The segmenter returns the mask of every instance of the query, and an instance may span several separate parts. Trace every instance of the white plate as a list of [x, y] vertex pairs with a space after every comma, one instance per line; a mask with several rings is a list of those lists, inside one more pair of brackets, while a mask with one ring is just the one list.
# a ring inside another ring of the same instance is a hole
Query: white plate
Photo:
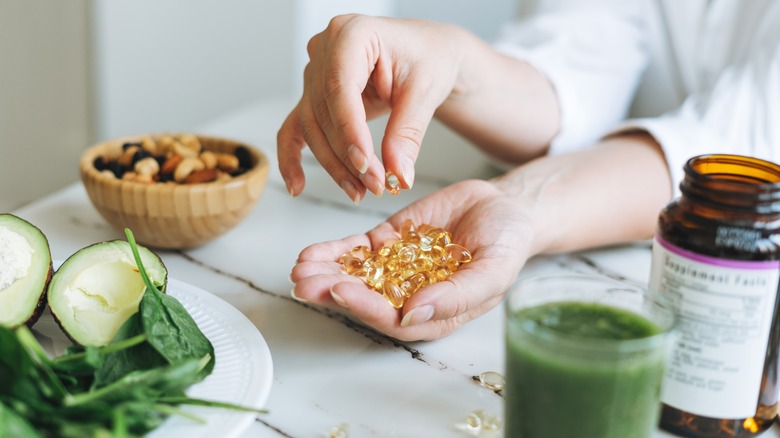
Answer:
[[[179, 300], [214, 346], [216, 362], [212, 373], [201, 382], [190, 387], [186, 392], [190, 397], [228, 402], [262, 409], [269, 395], [273, 378], [273, 366], [270, 351], [266, 342], [253, 323], [243, 314], [221, 298], [185, 282], [169, 279], [167, 293]], [[233, 437], [240, 435], [254, 421], [256, 414], [213, 408], [187, 406], [186, 410], [201, 417], [206, 423], [200, 424], [179, 416], [170, 417], [160, 426], [147, 436], [151, 438], [184, 437], [190, 438]], [[52, 355], [60, 355], [71, 343], [57, 325], [50, 313], [46, 310], [34, 327], [34, 331], [44, 348]]]

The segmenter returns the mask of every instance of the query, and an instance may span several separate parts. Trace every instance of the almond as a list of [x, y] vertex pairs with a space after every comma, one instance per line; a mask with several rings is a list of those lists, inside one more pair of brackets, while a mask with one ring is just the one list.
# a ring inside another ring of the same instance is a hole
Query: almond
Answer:
[[216, 180], [219, 174], [219, 170], [213, 169], [204, 169], [196, 171], [192, 173], [184, 180], [184, 184], [193, 184], [211, 182]]

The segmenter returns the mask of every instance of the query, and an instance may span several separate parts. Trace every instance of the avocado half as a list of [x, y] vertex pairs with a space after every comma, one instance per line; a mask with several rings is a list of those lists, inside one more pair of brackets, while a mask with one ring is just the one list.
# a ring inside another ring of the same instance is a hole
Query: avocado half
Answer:
[[45, 293], [52, 275], [52, 261], [48, 240], [39, 229], [25, 220], [11, 214], [0, 214], [0, 325], [15, 327], [25, 324], [32, 326], [39, 318], [46, 304]]
[[[50, 311], [66, 335], [75, 343], [85, 346], [102, 346], [110, 343], [119, 329], [129, 317], [137, 312], [146, 287], [134, 259], [130, 245], [127, 241], [116, 240], [97, 243], [79, 250], [66, 260], [55, 272], [49, 285], [47, 294]], [[159, 289], [164, 291], [167, 281], [167, 270], [160, 257], [145, 247], [139, 246], [139, 252], [144, 267], [153, 284]]]

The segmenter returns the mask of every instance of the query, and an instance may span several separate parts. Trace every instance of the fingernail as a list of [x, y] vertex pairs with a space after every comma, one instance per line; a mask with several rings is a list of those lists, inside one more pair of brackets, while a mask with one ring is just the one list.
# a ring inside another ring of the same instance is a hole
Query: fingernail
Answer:
[[418, 325], [430, 320], [434, 314], [434, 307], [431, 305], [424, 305], [415, 308], [408, 312], [404, 317], [401, 322], [401, 326], [404, 327], [411, 325]]
[[292, 278], [292, 274], [289, 274], [288, 277], [288, 281], [293, 285], [295, 285], [295, 283]]
[[330, 292], [331, 296], [338, 305], [347, 309], [349, 308], [348, 303], [341, 297], [336, 293], [334, 292], [332, 288], [331, 287]]
[[306, 303], [308, 302], [308, 300], [298, 297], [295, 293], [295, 287], [293, 287], [290, 292], [291, 297], [294, 299], [299, 302]]
[[369, 164], [368, 159], [364, 153], [355, 145], [350, 145], [347, 149], [347, 154], [348, 158], [352, 164], [358, 171], [361, 174], [365, 174], [368, 169]]
[[403, 157], [400, 162], [402, 177], [405, 182], [410, 189], [413, 184], [415, 176], [415, 172], [414, 167], [412, 160], [408, 157]]
[[366, 186], [366, 188], [377, 196], [381, 197], [384, 190], [384, 186], [377, 177], [369, 173], [364, 173], [359, 176], [360, 181]]
[[355, 205], [358, 205], [360, 201], [360, 193], [352, 182], [348, 180], [344, 180], [341, 184], [342, 190], [348, 195]]
[[284, 181], [285, 183], [286, 188], [290, 196], [294, 198], [295, 196], [292, 185], [291, 186], [290, 182], [285, 179]]

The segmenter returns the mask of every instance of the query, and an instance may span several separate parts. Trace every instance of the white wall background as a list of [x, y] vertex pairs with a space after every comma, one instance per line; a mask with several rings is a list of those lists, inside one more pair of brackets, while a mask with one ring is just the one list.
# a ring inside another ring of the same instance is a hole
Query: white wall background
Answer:
[[[500, 25], [515, 14], [515, 0], [452, 1], [448, 0], [71, 0], [64, 2], [39, 0], [0, 0], [0, 211], [8, 211], [78, 178], [77, 165], [79, 152], [92, 143], [113, 137], [143, 132], [193, 130], [218, 117], [261, 99], [299, 95], [303, 68], [307, 60], [305, 45], [313, 34], [322, 30], [333, 15], [350, 12], [428, 19], [459, 24], [488, 40], [494, 39]], [[43, 172], [36, 172], [41, 156], [55, 159]], [[34, 183], [17, 184], [19, 174], [36, 175]]]
[[310, 37], [325, 28], [334, 15], [353, 12], [376, 15], [423, 18], [460, 24], [488, 40], [494, 38], [498, 25], [513, 15], [515, 0], [453, 2], [449, 0], [277, 0], [142, 0], [126, 1], [96, 0], [94, 4], [94, 26], [96, 98], [98, 136], [105, 138], [149, 131], [190, 129], [225, 112], [259, 99], [283, 95], [300, 94], [303, 68], [308, 60], [306, 45]]
[[291, 28], [294, 2], [286, 0], [178, 0], [174, 1], [142, 0], [124, 1], [98, 0], [93, 3], [93, 29], [97, 133], [100, 139], [143, 132], [188, 130], [216, 116], [269, 95], [290, 92], [289, 79], [292, 75], [293, 45]]
[[[470, 30], [487, 41], [492, 41], [497, 37], [500, 26], [515, 17], [521, 0], [473, 0], [467, 1], [439, 0], [396, 0], [396, 16], [406, 18], [418, 18], [457, 24]], [[532, 0], [522, 0], [527, 2]]]
[[0, 0], [0, 214], [45, 194], [77, 177], [76, 159], [84, 144], [90, 140], [91, 127], [89, 102], [87, 34], [87, 0], [52, 1]]

